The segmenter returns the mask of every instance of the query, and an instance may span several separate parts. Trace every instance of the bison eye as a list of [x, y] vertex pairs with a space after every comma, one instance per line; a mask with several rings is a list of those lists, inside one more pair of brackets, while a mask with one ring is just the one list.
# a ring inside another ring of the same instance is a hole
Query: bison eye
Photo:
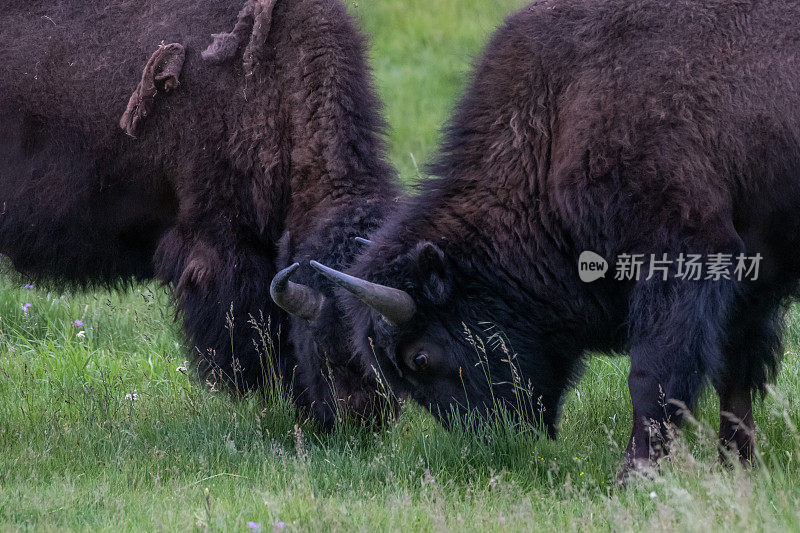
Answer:
[[413, 363], [415, 370], [420, 371], [424, 370], [428, 367], [429, 359], [427, 353], [423, 352], [418, 352], [413, 359]]

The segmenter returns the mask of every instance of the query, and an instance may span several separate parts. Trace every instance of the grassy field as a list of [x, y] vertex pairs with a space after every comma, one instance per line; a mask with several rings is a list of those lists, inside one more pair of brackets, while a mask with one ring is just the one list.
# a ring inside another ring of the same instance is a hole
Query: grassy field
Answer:
[[[751, 471], [725, 470], [717, 464], [714, 437], [718, 414], [715, 398], [707, 396], [656, 479], [639, 481], [624, 490], [614, 484], [632, 417], [626, 383], [627, 359], [596, 356], [579, 388], [569, 396], [558, 441], [539, 440], [508, 427], [489, 428], [481, 440], [461, 432], [446, 432], [416, 406], [407, 404], [398, 423], [377, 432], [349, 425], [322, 435], [289, 408], [254, 396], [237, 402], [199, 385], [184, 370], [186, 354], [164, 289], [142, 286], [123, 295], [99, 293], [55, 294], [24, 287], [25, 280], [1, 279], [0, 284], [0, 530], [324, 530], [686, 530], [800, 530], [800, 315], [794, 310], [787, 325], [786, 362], [777, 384], [755, 415], [759, 424], [759, 465]], [[352, 6], [373, 39], [373, 63], [390, 122], [393, 159], [407, 181], [413, 181], [436, 145], [437, 131], [462, 86], [470, 61], [501, 18], [522, 2], [508, 0], [362, 0]]]

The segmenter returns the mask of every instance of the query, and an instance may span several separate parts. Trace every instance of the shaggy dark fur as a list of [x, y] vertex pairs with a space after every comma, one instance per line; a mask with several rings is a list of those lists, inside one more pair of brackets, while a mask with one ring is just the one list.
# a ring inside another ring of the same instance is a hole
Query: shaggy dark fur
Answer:
[[[308, 25], [309, 31], [323, 32], [317, 36], [321, 50], [338, 50], [343, 57], [352, 58], [345, 64], [332, 62], [330, 55], [317, 53], [304, 72], [304, 83], [310, 88], [326, 87], [330, 92], [318, 89], [292, 93], [290, 99], [296, 112], [294, 123], [303, 129], [301, 136], [307, 140], [294, 146], [292, 191], [306, 191], [301, 195], [294, 193], [285, 224], [286, 233], [281, 241], [278, 268], [320, 257], [342, 268], [348, 267], [363, 248], [355, 239], [373, 233], [391, 210], [400, 193], [400, 186], [393, 169], [387, 164], [382, 136], [384, 123], [378, 112], [380, 106], [365, 61], [367, 52], [364, 41], [351, 24], [345, 23], [343, 7], [340, 13], [330, 13], [330, 28], [320, 22]], [[293, 316], [289, 323], [286, 349], [297, 358], [298, 402], [310, 408], [320, 423], [327, 428], [333, 423], [338, 407], [344, 407], [369, 421], [380, 415], [384, 404], [380, 400], [374, 373], [354, 356], [342, 319], [342, 312], [334, 298], [332, 284], [305, 266], [293, 278], [294, 282], [308, 286], [328, 297], [319, 317], [312, 322]]]
[[[786, 1], [556, 0], [533, 3], [509, 19], [492, 39], [452, 120], [434, 178], [379, 231], [350, 274], [407, 291], [416, 301], [416, 316], [407, 324], [393, 327], [351, 295], [343, 294], [357, 349], [366, 363], [378, 365], [398, 391], [406, 391], [438, 416], [452, 409], [488, 413], [499, 403], [524, 411], [513, 381], [530, 390], [536, 415], [554, 434], [564, 393], [580, 377], [586, 351], [630, 350], [632, 366], [629, 382], [635, 412], [627, 465], [645, 465], [662, 450], [664, 423], [681, 421], [680, 405], [693, 407], [707, 379], [721, 393], [721, 440], [749, 461], [754, 440], [750, 397], [776, 375], [781, 354], [779, 336], [786, 298], [793, 293], [800, 271], [800, 78], [797, 44], [800, 40], [800, 3]], [[622, 253], [667, 254], [674, 260], [682, 253], [760, 253], [764, 257], [758, 282], [660, 280], [614, 281], [614, 263], [607, 277], [589, 285], [578, 278], [578, 256], [587, 249], [612, 260]], [[477, 365], [482, 345], [488, 360]], [[509, 355], [522, 376], [512, 374]]]
[[[378, 189], [391, 190], [391, 171], [385, 163], [377, 101], [366, 66], [364, 42], [339, 0], [271, 0], [180, 2], [159, 0], [59, 1], [12, 1], [0, 14], [0, 157], [0, 252], [9, 256], [17, 270], [37, 279], [82, 285], [111, 284], [154, 276], [171, 285], [188, 340], [196, 353], [201, 372], [245, 389], [262, 385], [267, 365], [275, 365], [286, 380], [293, 379], [295, 360], [274, 336], [275, 358], [265, 360], [263, 343], [249, 321], [268, 322], [274, 334], [285, 325], [269, 297], [280, 235], [288, 228], [300, 243], [312, 243], [316, 230], [326, 246], [352, 256], [350, 237], [368, 232]], [[148, 104], [146, 120], [122, 120], [123, 129], [137, 132], [135, 140], [118, 126], [130, 100], [137, 109], [139, 81], [143, 100], [166, 88], [160, 75], [180, 72], [180, 87]], [[181, 70], [173, 55], [147, 62], [155, 50], [178, 50], [172, 45], [159, 49], [160, 43], [178, 43], [185, 51]], [[211, 38], [212, 33], [234, 27], [230, 36]], [[367, 194], [363, 207], [355, 198]]]

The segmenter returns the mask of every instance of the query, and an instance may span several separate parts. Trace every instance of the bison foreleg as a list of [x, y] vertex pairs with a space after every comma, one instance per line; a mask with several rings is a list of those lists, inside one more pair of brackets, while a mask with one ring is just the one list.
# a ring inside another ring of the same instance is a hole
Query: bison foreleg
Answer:
[[763, 390], [766, 383], [773, 378], [783, 352], [781, 344], [780, 332], [785, 322], [785, 297], [794, 290], [794, 284], [783, 285], [761, 284], [750, 286], [737, 298], [735, 311], [730, 317], [724, 354], [726, 367], [720, 377], [714, 384], [720, 398], [720, 427], [719, 431], [721, 460], [726, 463], [738, 458], [743, 465], [751, 465], [754, 458], [756, 429], [752, 411], [752, 395]]
[[201, 376], [213, 384], [218, 383], [238, 392], [277, 384], [275, 377], [283, 377], [290, 383], [292, 363], [280, 353], [279, 316], [269, 296], [269, 283], [275, 273], [274, 261], [267, 246], [256, 246], [234, 234], [229, 227], [209, 226], [202, 236], [186, 227], [173, 229], [162, 238], [156, 256], [156, 270], [160, 279], [171, 285], [187, 339], [196, 358]]
[[752, 404], [751, 391], [745, 387], [719, 388], [720, 402], [720, 425], [719, 432], [721, 460], [725, 463], [729, 463], [731, 458], [738, 457], [743, 465], [751, 465], [753, 460], [755, 449], [755, 424], [752, 411]]
[[631, 370], [628, 381], [633, 405], [633, 429], [627, 450], [623, 477], [633, 470], [648, 471], [666, 453], [670, 434], [682, 421], [687, 410], [694, 407], [707, 376], [717, 376], [722, 365], [723, 331], [727, 314], [734, 297], [734, 287], [731, 281], [671, 281], [645, 281], [634, 289], [631, 302], [630, 322], [631, 332]]

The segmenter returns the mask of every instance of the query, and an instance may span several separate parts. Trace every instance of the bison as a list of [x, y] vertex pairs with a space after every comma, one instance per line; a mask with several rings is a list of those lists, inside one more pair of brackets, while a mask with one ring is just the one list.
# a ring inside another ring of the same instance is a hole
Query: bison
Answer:
[[[288, 349], [285, 315], [270, 301], [269, 284], [277, 270], [279, 240], [285, 231], [291, 234], [289, 255], [302, 255], [306, 248], [336, 264], [346, 265], [358, 245], [352, 238], [370, 230], [382, 200], [390, 199], [397, 182], [386, 160], [379, 105], [367, 66], [364, 41], [340, 0], [247, 0], [243, 3], [219, 0], [199, 2], [67, 0], [59, 2], [25, 0], [6, 3], [0, 18], [0, 125], [0, 252], [10, 257], [14, 268], [29, 277], [58, 284], [123, 286], [133, 280], [157, 279], [169, 284], [202, 375], [241, 391], [261, 387], [274, 377], [287, 385], [298, 372], [293, 392], [304, 405], [331, 400], [312, 396], [318, 388], [307, 365], [295, 334], [296, 353]], [[346, 374], [349, 361], [332, 361]], [[349, 380], [363, 397], [362, 381]], [[265, 339], [256, 331], [271, 329]]]
[[[793, 296], [800, 273], [800, 79], [797, 44], [800, 40], [800, 4], [791, 1], [547, 0], [533, 3], [509, 18], [487, 46], [448, 127], [441, 154], [417, 197], [406, 202], [375, 235], [372, 244], [346, 273], [313, 262], [314, 267], [347, 290], [340, 293], [356, 349], [364, 361], [383, 372], [394, 390], [408, 394], [445, 421], [448, 413], [490, 415], [503, 405], [522, 419], [538, 421], [554, 436], [565, 392], [580, 376], [589, 352], [629, 351], [632, 365], [628, 381], [633, 405], [633, 426], [622, 473], [649, 467], [667, 450], [669, 426], [680, 423], [708, 381], [720, 395], [720, 444], [750, 462], [754, 449], [753, 400], [775, 376], [781, 359], [780, 335], [788, 299]], [[759, 275], [736, 276], [734, 267], [714, 271], [710, 258], [761, 258]], [[591, 283], [580, 280], [579, 259], [585, 251], [610, 263], [608, 274]], [[637, 254], [667, 266], [654, 275], [626, 276], [624, 266]], [[704, 257], [699, 277], [682, 276], [689, 255]]]

